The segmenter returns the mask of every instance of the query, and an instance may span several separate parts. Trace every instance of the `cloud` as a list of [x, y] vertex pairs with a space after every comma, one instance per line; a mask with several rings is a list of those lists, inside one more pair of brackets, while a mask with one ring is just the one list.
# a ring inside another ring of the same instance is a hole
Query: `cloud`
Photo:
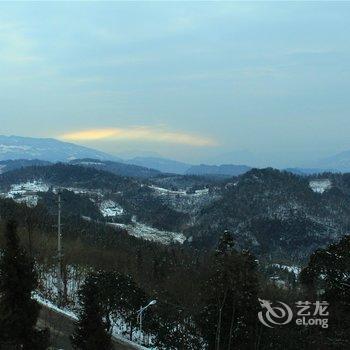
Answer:
[[34, 63], [42, 61], [42, 58], [37, 55], [33, 53], [34, 49], [34, 43], [32, 39], [26, 34], [21, 25], [17, 23], [5, 22], [0, 22], [0, 60], [7, 63], [18, 64], [27, 64]]
[[123, 128], [115, 128], [93, 129], [67, 133], [60, 135], [58, 138], [69, 141], [85, 141], [108, 140], [134, 140], [169, 143], [187, 145], [202, 147], [200, 146], [215, 146], [216, 142], [211, 138], [187, 133], [174, 131], [169, 131], [160, 127], [136, 126], [135, 127]]

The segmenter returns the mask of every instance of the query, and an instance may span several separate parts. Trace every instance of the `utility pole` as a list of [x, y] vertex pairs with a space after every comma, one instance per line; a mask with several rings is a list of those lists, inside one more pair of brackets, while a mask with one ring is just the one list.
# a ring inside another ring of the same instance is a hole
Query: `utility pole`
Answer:
[[61, 197], [61, 193], [62, 192], [58, 191], [58, 210], [57, 241], [57, 257], [58, 261], [57, 272], [57, 286], [58, 290], [59, 304], [62, 305], [63, 298], [63, 279], [62, 272], [63, 274], [62, 253], [62, 247], [61, 240], [62, 236], [61, 225], [61, 212], [62, 206]]

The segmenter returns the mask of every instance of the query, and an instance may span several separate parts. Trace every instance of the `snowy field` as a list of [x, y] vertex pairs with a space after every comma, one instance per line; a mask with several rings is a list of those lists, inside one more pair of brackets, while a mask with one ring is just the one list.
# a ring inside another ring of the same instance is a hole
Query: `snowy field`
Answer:
[[153, 191], [153, 195], [157, 197], [166, 205], [177, 211], [184, 213], [195, 215], [198, 212], [206, 205], [220, 198], [217, 194], [210, 193], [208, 188], [196, 190], [192, 193], [187, 193], [186, 190], [170, 190], [165, 188], [154, 186], [149, 186]]
[[121, 215], [124, 213], [124, 209], [118, 204], [111, 200], [105, 200], [99, 203], [99, 209], [101, 213], [104, 217], [113, 217]]
[[156, 192], [156, 194], [164, 196], [201, 196], [206, 195], [209, 193], [209, 189], [208, 188], [197, 190], [193, 193], [188, 193], [184, 190], [177, 190], [177, 191], [151, 185], [151, 186], [148, 187], [150, 188]]
[[187, 238], [181, 233], [177, 232], [165, 231], [159, 230], [150, 226], [137, 222], [134, 217], [131, 224], [109, 223], [107, 224], [109, 225], [121, 228], [127, 230], [130, 235], [146, 240], [158, 242], [163, 244], [167, 244], [176, 243], [183, 244]]
[[37, 194], [41, 192], [46, 192], [49, 190], [49, 186], [40, 181], [35, 181], [29, 182], [15, 184], [11, 185], [10, 190], [5, 193], [1, 193], [1, 197], [13, 199], [16, 203], [26, 203], [29, 207], [33, 207], [37, 205], [39, 198]]
[[330, 180], [328, 179], [322, 179], [318, 180], [313, 180], [309, 182], [309, 185], [310, 187], [314, 192], [322, 194], [324, 192], [332, 187], [332, 184]]
[[283, 270], [287, 270], [288, 272], [293, 273], [297, 276], [300, 274], [301, 268], [298, 266], [293, 265], [289, 266], [290, 265], [276, 264], [276, 263], [271, 266], [279, 268]]
[[25, 183], [15, 184], [11, 185], [10, 191], [8, 192], [8, 196], [9, 198], [13, 198], [14, 196], [19, 195], [27, 194], [28, 192], [32, 192], [36, 193], [41, 192], [46, 192], [49, 190], [49, 186], [46, 184], [40, 181], [35, 181], [29, 182], [29, 181]]
[[[64, 189], [72, 192], [75, 194], [80, 195], [84, 195], [90, 197], [91, 200], [95, 201], [95, 199], [100, 200], [103, 198], [103, 195], [101, 191], [97, 190], [93, 190], [84, 188], [68, 187], [60, 188], [60, 189]], [[56, 187], [54, 191], [56, 191], [57, 193], [58, 187], [56, 190]]]

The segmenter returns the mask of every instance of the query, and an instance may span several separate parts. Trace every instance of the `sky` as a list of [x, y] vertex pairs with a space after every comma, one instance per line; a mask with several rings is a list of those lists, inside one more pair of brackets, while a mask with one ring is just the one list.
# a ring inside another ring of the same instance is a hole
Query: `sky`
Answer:
[[0, 2], [0, 134], [39, 137], [51, 137], [92, 147], [117, 155], [159, 155], [193, 163], [247, 163], [251, 165], [291, 166], [310, 165], [316, 159], [350, 149], [350, 2], [57, 2]]

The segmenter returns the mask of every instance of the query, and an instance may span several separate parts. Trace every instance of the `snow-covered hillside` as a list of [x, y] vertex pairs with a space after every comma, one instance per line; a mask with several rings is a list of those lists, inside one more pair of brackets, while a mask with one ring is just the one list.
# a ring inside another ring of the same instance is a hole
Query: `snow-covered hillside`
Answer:
[[124, 209], [118, 204], [116, 203], [112, 200], [103, 200], [103, 201], [99, 203], [99, 208], [101, 212], [104, 217], [113, 217], [121, 215], [124, 213]]
[[28, 182], [16, 184], [11, 185], [10, 190], [7, 192], [0, 193], [0, 197], [5, 198], [10, 198], [19, 203], [25, 203], [31, 207], [36, 206], [39, 198], [38, 193], [42, 192], [46, 192], [49, 190], [49, 186], [39, 181], [34, 181], [32, 182]]
[[[51, 189], [56, 194], [58, 191], [67, 190], [82, 196], [87, 197], [96, 204], [102, 215], [107, 219], [112, 219], [116, 222], [107, 223], [111, 226], [122, 228], [126, 230], [129, 234], [142, 239], [159, 242], [163, 244], [178, 243], [182, 244], [187, 238], [181, 233], [162, 230], [155, 228], [137, 221], [135, 217], [132, 218], [132, 222], [128, 224], [118, 223], [118, 217], [124, 214], [125, 210], [116, 202], [111, 199], [107, 199], [102, 191], [83, 188], [71, 187], [59, 187], [51, 186], [41, 181], [28, 181], [26, 182], [11, 185], [9, 190], [1, 192], [0, 197], [12, 199], [18, 203], [24, 203], [31, 207], [37, 206], [41, 193], [49, 191]], [[185, 191], [175, 193], [181, 193], [184, 197], [193, 196], [197, 197], [208, 191], [197, 192], [195, 195], [187, 195]], [[87, 220], [92, 220], [88, 217], [83, 218]], [[165, 189], [161, 189], [161, 193], [164, 193]]]
[[197, 212], [204, 206], [219, 198], [219, 195], [211, 193], [208, 188], [199, 189], [192, 192], [186, 191], [185, 189], [173, 190], [152, 185], [150, 188], [154, 191], [154, 195], [161, 199], [162, 202], [174, 209], [181, 212], [185, 213], [189, 213], [193, 214]]
[[127, 230], [129, 234], [133, 235], [133, 236], [147, 240], [152, 241], [158, 242], [163, 244], [178, 243], [182, 244], [187, 239], [182, 233], [169, 231], [159, 230], [148, 225], [137, 222], [135, 217], [134, 217], [131, 224], [112, 223], [108, 223], [109, 225], [121, 228]]

